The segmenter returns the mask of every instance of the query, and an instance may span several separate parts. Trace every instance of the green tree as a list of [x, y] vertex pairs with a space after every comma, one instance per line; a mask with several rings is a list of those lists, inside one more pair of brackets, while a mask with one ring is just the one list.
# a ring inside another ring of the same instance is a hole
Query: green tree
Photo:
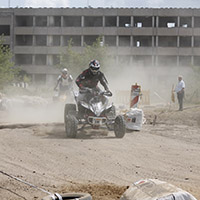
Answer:
[[87, 67], [90, 60], [96, 59], [100, 61], [102, 67], [104, 68], [105, 66], [106, 51], [106, 47], [102, 45], [102, 38], [100, 37], [98, 37], [96, 41], [90, 46], [91, 45], [84, 44], [84, 48], [82, 52], [81, 53], [74, 50], [73, 47], [73, 42], [71, 39], [68, 43], [68, 45], [66, 50], [67, 51], [60, 55], [60, 63], [58, 66], [59, 69], [66, 68], [74, 75], [76, 75], [78, 74]]
[[15, 68], [14, 70], [14, 63], [10, 60], [12, 60], [12, 54], [9, 47], [8, 46], [3, 44], [4, 41], [2, 37], [0, 37], [0, 89], [2, 89], [5, 85], [9, 83], [14, 79], [17, 72]]

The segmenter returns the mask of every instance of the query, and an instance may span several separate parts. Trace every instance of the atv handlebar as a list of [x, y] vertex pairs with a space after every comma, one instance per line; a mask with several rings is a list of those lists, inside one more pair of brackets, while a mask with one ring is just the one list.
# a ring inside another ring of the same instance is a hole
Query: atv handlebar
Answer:
[[83, 87], [80, 89], [81, 93], [92, 93], [93, 90], [91, 88], [85, 87]]
[[81, 89], [81, 93], [93, 93], [95, 95], [102, 95], [110, 97], [112, 96], [112, 92], [111, 92], [108, 90], [102, 92], [102, 91], [97, 90], [90, 88], [86, 87], [82, 87]]

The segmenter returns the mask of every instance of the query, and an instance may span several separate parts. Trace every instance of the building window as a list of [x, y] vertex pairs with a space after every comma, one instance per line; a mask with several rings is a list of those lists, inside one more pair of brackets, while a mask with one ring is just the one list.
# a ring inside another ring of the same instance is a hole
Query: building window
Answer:
[[152, 64], [152, 56], [148, 55], [134, 55], [133, 58], [133, 63], [137, 65], [144, 66], [151, 66]]
[[129, 55], [119, 55], [118, 58], [119, 63], [129, 65], [131, 61], [131, 56]]
[[158, 39], [158, 46], [161, 47], [177, 47], [177, 37], [175, 36], [159, 36]]
[[105, 26], [108, 27], [116, 27], [117, 25], [117, 17], [115, 16], [106, 16], [105, 19]]
[[61, 27], [61, 16], [49, 16], [49, 26], [54, 27]]
[[133, 46], [136, 47], [151, 47], [152, 45], [152, 36], [133, 36]]
[[30, 54], [16, 54], [15, 57], [15, 63], [18, 65], [31, 65], [32, 63], [32, 55]]
[[191, 66], [191, 56], [179, 56], [179, 66]]
[[15, 42], [17, 46], [32, 46], [33, 44], [33, 36], [31, 35], [16, 35], [16, 39]]
[[162, 55], [158, 56], [158, 65], [161, 66], [176, 66], [177, 64], [177, 56], [169, 56]]
[[38, 54], [36, 54], [35, 57], [35, 64], [38, 65], [46, 65], [46, 55]]
[[194, 47], [200, 47], [200, 36], [194, 36]]
[[199, 28], [200, 26], [200, 17], [194, 17], [194, 28]]
[[16, 26], [33, 26], [33, 16], [16, 16], [15, 20], [16, 18]]
[[48, 63], [46, 64], [53, 66], [59, 65], [60, 63], [60, 55], [58, 54], [51, 54], [53, 55], [48, 55]]
[[140, 28], [143, 27], [152, 27], [152, 17], [148, 16], [140, 17], [142, 16], [135, 16], [134, 19], [134, 27]]
[[35, 38], [35, 42], [36, 46], [46, 46], [47, 44], [47, 36], [45, 35], [36, 35]]
[[47, 16], [36, 16], [35, 19], [35, 26], [44, 27], [48, 26], [47, 25]]
[[98, 40], [96, 39], [100, 36], [96, 35], [85, 35], [84, 37], [84, 41], [86, 44], [87, 45], [94, 45], [92, 44]]
[[119, 46], [125, 46], [123, 47], [127, 46], [130, 46], [130, 36], [119, 36]]
[[181, 47], [191, 47], [191, 45], [192, 37], [190, 36], [180, 36], [180, 40], [179, 45]]
[[9, 36], [10, 34], [10, 25], [0, 25], [0, 35], [2, 35], [2, 34], [6, 36]]
[[194, 66], [200, 66], [200, 56], [194, 56]]
[[84, 26], [87, 27], [99, 27], [103, 26], [103, 20], [102, 16], [85, 16], [84, 19]]
[[119, 16], [119, 27], [131, 27], [131, 17], [129, 16]]
[[178, 19], [177, 17], [159, 17], [159, 27], [161, 27], [172, 28], [177, 27], [177, 23]]
[[63, 19], [63, 26], [66, 27], [81, 27], [81, 16], [64, 16]]
[[116, 46], [116, 36], [107, 36], [103, 37], [105, 38], [105, 44], [109, 46]]
[[52, 35], [54, 36], [49, 36], [49, 45], [52, 46], [60, 46], [61, 43], [60, 38], [61, 40], [60, 35]]
[[63, 42], [64, 46], [68, 46], [70, 41], [72, 42], [72, 46], [81, 46], [81, 36], [75, 35], [65, 35], [67, 36], [63, 36]]
[[180, 17], [180, 27], [186, 28], [191, 27], [192, 27], [192, 17]]
[[59, 65], [60, 63], [60, 56], [58, 55], [53, 55], [52, 58], [52, 64], [55, 65]]

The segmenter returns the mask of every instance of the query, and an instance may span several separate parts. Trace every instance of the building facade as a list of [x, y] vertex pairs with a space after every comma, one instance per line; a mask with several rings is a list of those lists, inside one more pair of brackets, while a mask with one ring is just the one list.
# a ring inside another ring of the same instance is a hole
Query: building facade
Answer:
[[140, 8], [0, 8], [0, 35], [4, 33], [5, 45], [9, 45], [14, 54], [14, 62], [32, 75], [34, 81], [48, 82], [54, 79], [58, 72], [53, 66], [59, 63], [58, 55], [65, 50], [71, 38], [73, 41], [73, 48], [77, 51], [81, 52], [84, 47], [84, 43], [91, 45], [99, 36], [102, 36], [102, 43], [108, 45], [108, 53], [117, 63], [122, 62], [128, 64], [145, 65], [158, 66], [162, 65], [171, 66], [200, 66], [200, 9], [182, 9], [166, 8], [162, 9]]

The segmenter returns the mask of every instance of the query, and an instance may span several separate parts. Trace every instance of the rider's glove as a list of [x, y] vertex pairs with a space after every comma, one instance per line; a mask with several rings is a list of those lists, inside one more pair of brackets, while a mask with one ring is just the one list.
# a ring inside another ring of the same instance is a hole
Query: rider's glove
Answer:
[[108, 89], [106, 89], [105, 91], [108, 95], [109, 93], [109, 96], [112, 96], [112, 92]]

